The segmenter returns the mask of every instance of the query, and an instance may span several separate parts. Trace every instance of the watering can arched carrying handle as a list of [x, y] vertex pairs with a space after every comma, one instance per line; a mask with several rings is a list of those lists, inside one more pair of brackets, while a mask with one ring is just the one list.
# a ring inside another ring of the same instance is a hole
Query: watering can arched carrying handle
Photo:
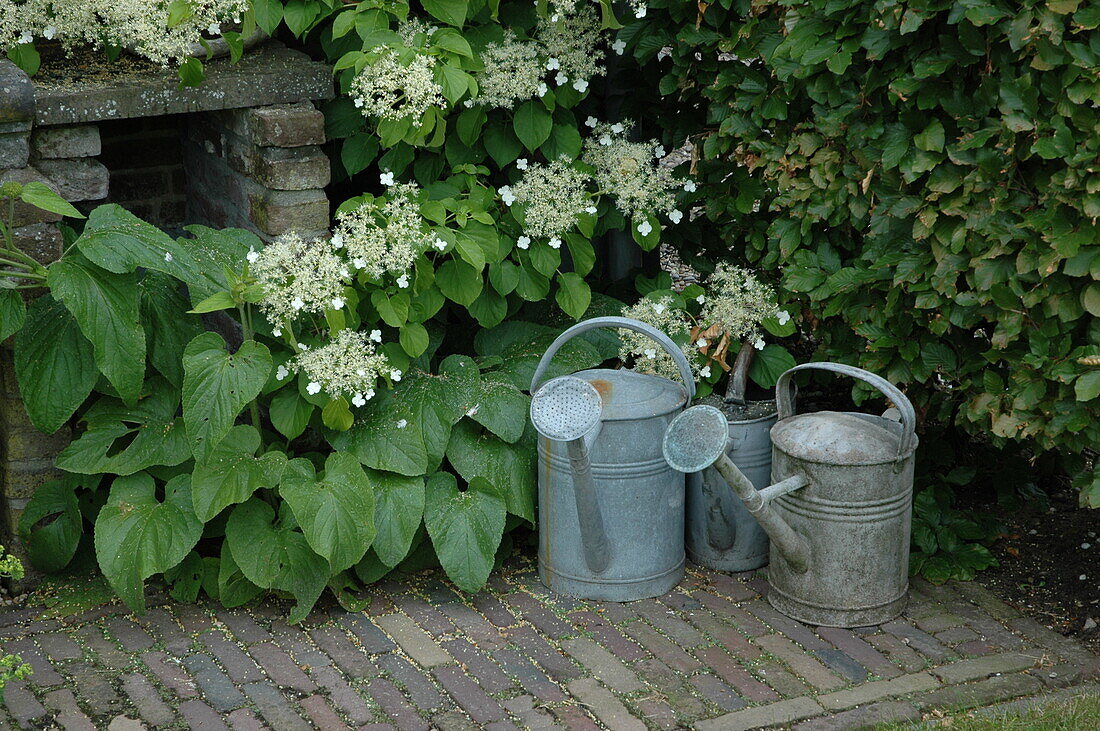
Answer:
[[903, 431], [900, 441], [898, 459], [903, 458], [910, 453], [915, 432], [916, 420], [915, 410], [907, 397], [898, 388], [882, 377], [857, 367], [834, 363], [807, 363], [793, 367], [781, 375], [776, 384], [776, 392], [779, 421], [794, 416], [794, 403], [791, 385], [791, 377], [795, 372], [807, 370], [825, 370], [848, 376], [865, 382], [877, 389], [891, 401], [900, 412]]
[[695, 381], [689, 363], [679, 348], [668, 336], [650, 325], [630, 318], [608, 316], [589, 319], [570, 327], [554, 340], [541, 359], [533, 376], [530, 392], [535, 394], [553, 357], [567, 341], [580, 334], [594, 329], [605, 328], [617, 328], [628, 329], [648, 336], [660, 345], [672, 357], [678, 368], [688, 396], [688, 404], [695, 396]]

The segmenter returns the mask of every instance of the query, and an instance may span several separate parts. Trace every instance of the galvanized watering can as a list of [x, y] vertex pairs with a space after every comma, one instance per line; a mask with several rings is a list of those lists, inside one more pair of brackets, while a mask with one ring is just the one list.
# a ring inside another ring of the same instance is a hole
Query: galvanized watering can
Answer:
[[[685, 536], [687, 557], [697, 564], [721, 571], [733, 572], [750, 571], [768, 563], [769, 543], [767, 534], [734, 493], [714, 466], [702, 471], [688, 474], [686, 484], [686, 517]], [[758, 490], [770, 485], [772, 459], [770, 430], [777, 420], [775, 401], [748, 401], [745, 397], [748, 372], [754, 353], [752, 344], [743, 343], [730, 373], [729, 387], [724, 397], [729, 436], [727, 455]]]
[[[666, 432], [663, 449], [671, 466], [689, 473], [714, 465], [771, 538], [768, 600], [778, 611], [807, 624], [846, 627], [880, 624], [899, 616], [906, 604], [914, 458], [916, 445], [914, 408], [905, 396], [889, 382], [864, 370], [840, 364], [814, 363], [797, 366], [782, 375], [777, 383], [778, 423], [772, 428], [773, 460], [772, 485], [759, 492], [725, 454], [729, 433], [725, 417], [714, 407], [696, 406], [677, 417]], [[795, 416], [789, 387], [793, 373], [812, 369], [833, 371], [867, 382], [886, 395], [901, 414], [901, 422], [862, 413], [826, 411]]]
[[[677, 585], [684, 574], [684, 476], [669, 467], [661, 452], [661, 435], [694, 395], [694, 381], [687, 360], [668, 336], [643, 323], [623, 317], [600, 317], [577, 324], [558, 336], [543, 356], [532, 379], [531, 419], [539, 433], [539, 573], [543, 584], [556, 591], [585, 599], [627, 601], [661, 595]], [[660, 377], [623, 370], [593, 369], [541, 382], [554, 354], [571, 338], [597, 328], [624, 328], [648, 335], [674, 358], [684, 385]]]

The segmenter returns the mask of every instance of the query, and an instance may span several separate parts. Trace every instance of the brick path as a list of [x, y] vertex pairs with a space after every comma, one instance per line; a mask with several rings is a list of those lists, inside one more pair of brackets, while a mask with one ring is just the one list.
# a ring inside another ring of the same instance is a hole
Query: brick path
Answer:
[[763, 598], [768, 588], [762, 575], [728, 575], [692, 569], [683, 585], [665, 597], [626, 604], [579, 602], [544, 591], [529, 560], [520, 558], [492, 577], [488, 590], [474, 597], [460, 595], [434, 573], [372, 587], [370, 606], [358, 615], [333, 607], [315, 611], [301, 626], [289, 626], [279, 601], [230, 611], [209, 604], [181, 605], [155, 597], [147, 614], [133, 618], [117, 603], [56, 620], [30, 608], [0, 611], [0, 649], [19, 654], [36, 669], [30, 680], [8, 684], [0, 727], [88, 729], [149, 727], [211, 729], [419, 729], [510, 728], [629, 729], [690, 727], [728, 731], [784, 724], [800, 729], [845, 729], [885, 720], [915, 719], [932, 710], [977, 707], [1072, 686], [1078, 691], [1100, 693], [1100, 658], [1008, 607], [975, 584], [932, 585], [915, 581], [907, 614], [883, 626], [846, 630], [807, 627], [777, 614]]

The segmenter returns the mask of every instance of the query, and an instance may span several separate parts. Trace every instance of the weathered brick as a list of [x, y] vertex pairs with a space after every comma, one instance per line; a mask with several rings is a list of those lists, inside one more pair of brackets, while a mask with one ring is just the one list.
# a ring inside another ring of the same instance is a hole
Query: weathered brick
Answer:
[[189, 729], [200, 729], [204, 731], [229, 731], [219, 714], [200, 700], [190, 700], [181, 704], [179, 709]]
[[517, 614], [522, 617], [544, 634], [553, 639], [571, 635], [575, 633], [574, 628], [556, 616], [531, 595], [525, 592], [515, 592], [505, 596], [504, 600]]
[[271, 684], [267, 682], [257, 682], [244, 685], [243, 690], [255, 705], [263, 719], [274, 729], [278, 731], [310, 731], [312, 726], [301, 717], [289, 704], [286, 698]]
[[334, 705], [353, 723], [362, 724], [372, 720], [374, 716], [360, 694], [346, 682], [342, 676], [331, 667], [318, 667], [312, 671], [312, 678], [325, 689]]
[[219, 608], [216, 614], [217, 618], [229, 628], [235, 638], [242, 643], [249, 644], [271, 640], [271, 634], [261, 626], [254, 619], [246, 610]]
[[762, 702], [778, 700], [780, 696], [773, 689], [751, 676], [745, 669], [738, 664], [734, 658], [718, 647], [708, 647], [697, 651], [698, 655], [712, 671], [736, 689], [739, 694], [752, 701]]
[[[696, 695], [692, 687], [683, 676], [655, 658], [640, 661], [634, 668], [640, 677], [664, 699], [680, 717], [690, 720], [701, 718], [707, 714], [705, 704]], [[633, 697], [639, 697], [636, 692]]]
[[249, 196], [249, 219], [260, 231], [271, 236], [278, 236], [291, 231], [318, 232], [326, 230], [329, 224], [329, 202], [322, 190], [290, 191], [272, 191], [268, 189], [260, 189]]
[[47, 715], [47, 711], [27, 688], [25, 681], [12, 681], [5, 686], [3, 699], [9, 714], [23, 725], [27, 725], [35, 719], [41, 718]]
[[233, 681], [218, 668], [211, 657], [206, 655], [196, 654], [190, 656], [185, 659], [186, 666], [201, 689], [207, 701], [216, 709], [223, 712], [227, 712], [243, 706], [246, 700], [234, 685]]
[[958, 662], [932, 669], [932, 673], [938, 677], [946, 684], [954, 684], [998, 674], [1006, 674], [1035, 667], [1041, 660], [1040, 656], [1017, 653], [1007, 653]]
[[131, 673], [123, 678], [122, 688], [137, 710], [142, 720], [154, 726], [166, 725], [174, 720], [175, 714], [163, 701], [154, 687], [146, 677], [138, 673]]
[[809, 685], [790, 672], [777, 660], [771, 660], [753, 666], [751, 672], [784, 697], [793, 697], [812, 694]]
[[767, 635], [753, 640], [758, 646], [780, 658], [800, 677], [804, 679], [821, 692], [831, 690], [847, 685], [845, 681], [830, 670], [817, 659], [795, 645], [788, 638], [778, 635]]
[[45, 705], [53, 712], [52, 717], [53, 722], [67, 731], [95, 731], [96, 727], [80, 708], [72, 691], [68, 689], [59, 689], [46, 694], [43, 699]]
[[920, 656], [897, 637], [887, 634], [869, 635], [865, 636], [866, 641], [879, 651], [886, 655], [891, 661], [899, 666], [906, 672], [912, 673], [921, 670], [929, 664], [928, 660]]
[[1013, 698], [1040, 692], [1043, 688], [1043, 682], [1025, 672], [1009, 675], [992, 677], [985, 680], [959, 685], [943, 687], [931, 692], [910, 699], [922, 710], [942, 709], [963, 710]]
[[818, 696], [817, 700], [825, 708], [831, 710], [842, 710], [856, 706], [867, 704], [884, 699], [929, 690], [938, 686], [939, 682], [928, 673], [923, 672], [901, 676], [893, 679], [872, 682], [847, 690], [838, 691], [830, 694]]
[[956, 626], [935, 633], [934, 635], [938, 641], [950, 646], [954, 646], [964, 642], [974, 641], [979, 639], [979, 635], [969, 627], [961, 626]]
[[753, 600], [758, 598], [758, 593], [746, 583], [732, 576], [719, 572], [713, 572], [708, 577], [715, 590], [735, 602], [741, 602]]
[[32, 685], [39, 687], [48, 687], [62, 684], [64, 680], [53, 668], [45, 653], [38, 649], [30, 638], [4, 643], [4, 652], [19, 655], [23, 662], [31, 666], [33, 673], [29, 678]]
[[436, 668], [431, 672], [435, 678], [470, 716], [476, 723], [483, 724], [504, 719], [504, 713], [498, 702], [487, 695], [481, 686], [459, 668], [453, 666]]
[[953, 627], [957, 627], [966, 623], [964, 618], [948, 612], [944, 612], [915, 620], [916, 626], [923, 631], [933, 634], [938, 633]]
[[15, 132], [17, 133], [0, 134], [0, 168], [22, 168], [28, 164], [30, 156], [30, 150], [29, 135], [23, 132]]
[[676, 712], [666, 703], [655, 698], [647, 697], [636, 701], [636, 715], [644, 720], [644, 724], [648, 727], [668, 730], [681, 728]]
[[562, 641], [562, 648], [611, 689], [623, 693], [629, 693], [644, 686], [636, 674], [611, 653], [588, 638], [581, 637]]
[[704, 697], [724, 711], [732, 711], [744, 708], [747, 704], [731, 687], [713, 675], [705, 674], [699, 674], [691, 677], [690, 682]]
[[732, 624], [740, 629], [750, 637], [760, 636], [770, 632], [769, 628], [753, 616], [723, 597], [704, 592], [697, 592], [694, 596], [721, 621]]
[[300, 704], [306, 712], [314, 728], [326, 731], [339, 731], [350, 728], [333, 710], [323, 696], [317, 695], [312, 695], [301, 700]]
[[335, 661], [338, 666], [352, 677], [357, 678], [371, 677], [377, 674], [377, 670], [368, 657], [352, 643], [342, 629], [335, 627], [320, 627], [310, 632], [310, 637]]
[[318, 147], [302, 147], [293, 149], [261, 148], [256, 151], [249, 164], [251, 177], [259, 183], [273, 190], [290, 191], [310, 190], [323, 188], [331, 182], [330, 160]]
[[933, 661], [939, 663], [953, 656], [952, 652], [941, 644], [932, 636], [901, 620], [894, 620], [885, 623], [881, 626], [883, 630], [900, 638], [910, 647], [923, 654]]
[[857, 728], [876, 727], [880, 724], [893, 724], [918, 721], [921, 717], [921, 713], [909, 703], [898, 701], [890, 701], [853, 709], [829, 716], [806, 721], [794, 726], [794, 731], [849, 731]]
[[448, 618], [435, 608], [429, 605], [417, 596], [401, 596], [394, 598], [395, 606], [410, 617], [418, 626], [434, 637], [439, 637], [445, 634], [453, 633], [455, 629], [454, 625]]
[[107, 620], [107, 627], [110, 632], [122, 645], [125, 650], [132, 652], [149, 649], [154, 643], [154, 639], [140, 626], [128, 619], [121, 617], [112, 617]]
[[403, 658], [395, 654], [387, 654], [377, 660], [379, 666], [390, 678], [404, 688], [406, 694], [419, 709], [427, 711], [432, 711], [446, 708], [451, 706], [429, 678]]
[[224, 668], [228, 675], [237, 683], [254, 682], [259, 681], [263, 678], [263, 674], [256, 662], [241, 650], [235, 642], [229, 641], [221, 630], [215, 629], [204, 632], [199, 636], [201, 641]]
[[526, 655], [540, 665], [554, 680], [563, 681], [578, 677], [584, 673], [556, 648], [547, 643], [545, 639], [529, 627], [520, 627], [509, 631], [509, 637], [516, 646], [523, 650]]
[[106, 715], [120, 711], [122, 707], [122, 700], [109, 680], [100, 672], [90, 666], [79, 666], [71, 671], [77, 694], [94, 714], [101, 715]]
[[452, 602], [440, 606], [440, 611], [448, 617], [461, 632], [479, 647], [490, 650], [505, 646], [506, 642], [499, 630], [475, 610], [463, 604], [456, 602]]
[[566, 697], [560, 687], [527, 658], [510, 648], [503, 648], [494, 652], [493, 656], [502, 667], [504, 671], [516, 679], [525, 690], [541, 700], [551, 702], [561, 701]]
[[58, 632], [37, 636], [37, 642], [52, 660], [59, 661], [79, 658], [83, 655], [78, 645], [67, 635]]
[[739, 731], [788, 724], [821, 714], [823, 709], [811, 698], [803, 697], [737, 711], [715, 718], [697, 722], [694, 728], [699, 731]]
[[628, 662], [639, 660], [650, 655], [635, 642], [625, 637], [619, 629], [610, 623], [603, 617], [593, 612], [587, 611], [577, 611], [570, 614], [570, 618], [574, 623], [593, 636], [598, 643], [620, 658]]
[[627, 635], [631, 637], [642, 647], [671, 667], [686, 673], [692, 672], [701, 666], [699, 661], [669, 640], [643, 621], [639, 621], [624, 625], [623, 630]]
[[363, 649], [368, 653], [375, 654], [391, 651], [397, 645], [383, 632], [371, 618], [361, 613], [346, 613], [338, 620], [357, 637]]
[[194, 698], [197, 694], [194, 682], [179, 665], [179, 661], [174, 657], [169, 659], [163, 652], [147, 652], [142, 657], [143, 662], [164, 686], [169, 689], [182, 699]]
[[[14, 227], [19, 228], [34, 224], [59, 221], [63, 216], [43, 210], [17, 199], [14, 209]], [[43, 172], [32, 166], [4, 170], [0, 167], [0, 184], [11, 182], [16, 182], [25, 185], [30, 182], [40, 182], [57, 192], [57, 185]], [[5, 212], [4, 219], [7, 224], [7, 213]]]
[[251, 142], [259, 146], [286, 147], [294, 147], [323, 144], [326, 140], [324, 126], [324, 115], [311, 104], [307, 102], [293, 105], [283, 105], [255, 108], [247, 110]]
[[647, 728], [644, 722], [631, 714], [629, 710], [610, 692], [601, 686], [595, 678], [580, 678], [570, 682], [567, 687], [570, 693], [582, 703], [599, 719], [610, 728], [619, 729], [626, 731], [643, 731]]
[[316, 686], [284, 651], [270, 642], [262, 642], [249, 647], [249, 652], [276, 685], [283, 687], [288, 687], [303, 693], [310, 693], [316, 690]]
[[395, 613], [378, 617], [376, 621], [378, 625], [394, 639], [404, 652], [420, 665], [429, 668], [446, 664], [454, 660], [436, 644], [433, 638], [410, 619], [404, 615]]
[[673, 614], [666, 605], [653, 599], [636, 601], [634, 608], [637, 613], [679, 646], [685, 648], [693, 648], [705, 643], [705, 639], [700, 632], [683, 620]]
[[830, 648], [812, 651], [815, 655], [831, 669], [853, 683], [863, 683], [867, 678], [869, 673], [867, 669], [848, 654], [840, 650]]
[[510, 627], [515, 625], [517, 621], [514, 615], [506, 608], [501, 603], [497, 598], [484, 592], [473, 597], [472, 602], [475, 608], [479, 611], [492, 623], [498, 627]]
[[712, 615], [706, 612], [689, 612], [687, 616], [691, 622], [704, 631], [716, 642], [736, 657], [742, 660], [751, 660], [760, 656], [761, 650], [754, 644], [747, 639], [734, 627], [720, 621]]
[[180, 656], [187, 652], [193, 642], [191, 636], [183, 631], [174, 614], [162, 608], [157, 607], [147, 610], [142, 619], [144, 628], [165, 645], [165, 649], [173, 656]]
[[561, 722], [562, 726], [570, 731], [602, 731], [603, 727], [598, 724], [583, 711], [579, 706], [573, 705], [566, 705], [552, 708], [553, 715]]
[[61, 196], [71, 202], [104, 200], [108, 196], [109, 182], [109, 171], [101, 162], [91, 158], [78, 158], [61, 160], [40, 160], [34, 165], [56, 185]]
[[400, 729], [421, 729], [425, 731], [429, 728], [428, 724], [421, 718], [396, 687], [389, 681], [383, 678], [375, 678], [368, 684], [368, 690], [370, 694], [390, 719], [396, 723]]
[[804, 625], [788, 618], [778, 612], [763, 600], [758, 600], [743, 604], [744, 609], [771, 627], [777, 632], [799, 644], [807, 650], [824, 649], [830, 646], [818, 637]]
[[102, 150], [100, 131], [97, 125], [78, 125], [41, 128], [35, 130], [33, 136], [33, 146], [36, 159], [46, 158], [51, 159], [93, 157], [100, 155]]
[[523, 695], [503, 701], [502, 706], [522, 723], [525, 728], [534, 730], [556, 728], [553, 717], [544, 709], [534, 707], [533, 696]]
[[460, 638], [443, 642], [442, 645], [466, 670], [477, 678], [479, 683], [487, 692], [495, 694], [514, 687], [515, 683], [484, 653], [465, 639]]
[[229, 723], [234, 731], [266, 731], [267, 728], [251, 709], [243, 708], [234, 711], [227, 716]]

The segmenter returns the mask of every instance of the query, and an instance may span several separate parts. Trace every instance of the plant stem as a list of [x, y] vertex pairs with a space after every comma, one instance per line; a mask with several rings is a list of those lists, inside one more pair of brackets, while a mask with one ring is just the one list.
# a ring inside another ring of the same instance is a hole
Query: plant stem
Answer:
[[[254, 333], [252, 328], [250, 310], [247, 303], [240, 303], [238, 307], [243, 333], [245, 342], [254, 341]], [[257, 399], [253, 399], [249, 404], [251, 419], [254, 427], [260, 432], [261, 427], [261, 422], [259, 406]]]

